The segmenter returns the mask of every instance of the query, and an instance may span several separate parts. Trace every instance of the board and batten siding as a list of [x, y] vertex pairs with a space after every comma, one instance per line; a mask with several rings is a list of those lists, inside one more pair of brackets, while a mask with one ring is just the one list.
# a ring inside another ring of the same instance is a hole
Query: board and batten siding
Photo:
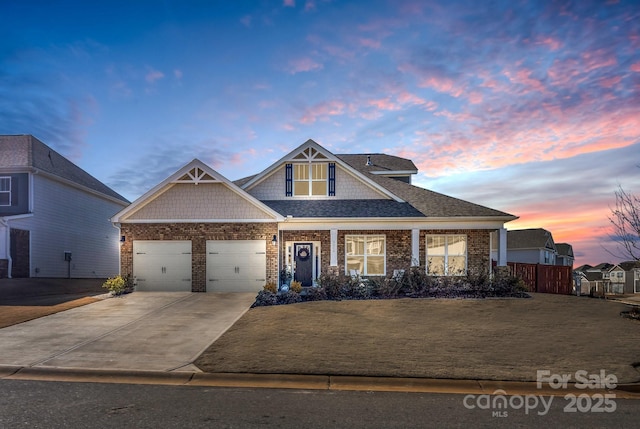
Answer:
[[42, 277], [63, 278], [68, 276], [68, 264], [64, 258], [64, 251], [72, 251], [72, 257], [70, 274], [71, 278], [104, 278], [117, 275], [119, 271], [119, 232], [110, 221], [110, 217], [127, 205], [125, 202], [117, 203], [36, 173], [33, 177], [33, 216], [12, 221], [10, 225], [14, 228], [29, 230], [31, 255], [30, 270], [30, 277]]
[[[347, 172], [340, 166], [336, 164], [336, 181], [335, 179], [336, 191], [335, 196], [327, 197], [308, 197], [306, 198], [319, 199], [325, 198], [338, 199], [379, 199], [388, 197], [373, 188]], [[247, 191], [251, 195], [260, 200], [280, 200], [293, 198], [285, 196], [285, 166], [283, 165], [262, 181]]]

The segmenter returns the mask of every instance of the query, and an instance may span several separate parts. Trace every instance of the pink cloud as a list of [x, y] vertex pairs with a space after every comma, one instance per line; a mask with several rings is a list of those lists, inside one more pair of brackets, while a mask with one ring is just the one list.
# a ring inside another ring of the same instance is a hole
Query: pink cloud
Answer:
[[284, 0], [283, 2], [283, 6], [286, 7], [295, 7], [295, 0]]
[[420, 87], [427, 87], [435, 90], [439, 92], [446, 93], [456, 98], [460, 96], [464, 91], [464, 89], [456, 86], [453, 80], [449, 78], [438, 78], [434, 76], [423, 79], [419, 84]]
[[327, 120], [331, 116], [342, 115], [345, 111], [346, 106], [344, 102], [337, 100], [333, 100], [331, 101], [323, 102], [315, 105], [307, 109], [302, 117], [299, 121], [304, 124], [309, 124], [314, 123], [318, 120]]
[[548, 46], [547, 47], [553, 51], [560, 49], [563, 45], [561, 41], [550, 36], [545, 36], [547, 37], [538, 38], [540, 39], [536, 40], [536, 44]]
[[599, 82], [600, 86], [607, 88], [611, 88], [618, 85], [621, 82], [622, 78], [621, 76], [611, 76], [613, 77], [606, 78], [602, 78]]
[[479, 92], [475, 91], [468, 93], [468, 98], [470, 103], [473, 104], [478, 104], [482, 103], [483, 99], [483, 95]]
[[509, 80], [512, 83], [520, 86], [525, 89], [524, 93], [535, 91], [542, 93], [548, 92], [546, 88], [541, 81], [533, 77], [532, 76], [533, 71], [526, 69], [519, 69], [514, 73], [506, 69], [503, 73]]
[[634, 72], [640, 72], [640, 62], [636, 62], [630, 66], [630, 70]]
[[311, 59], [307, 57], [301, 58], [290, 61], [289, 64], [290, 67], [289, 72], [290, 74], [294, 74], [302, 72], [306, 72], [323, 69], [323, 65], [318, 63]]
[[398, 104], [391, 101], [390, 98], [383, 98], [385, 99], [370, 100], [367, 105], [377, 108], [377, 109], [393, 111], [394, 110], [398, 110], [401, 108]]
[[152, 83], [153, 83], [165, 77], [165, 76], [162, 72], [152, 69], [146, 74], [145, 78], [147, 82]]
[[360, 38], [359, 41], [360, 45], [369, 48], [375, 49], [379, 49], [381, 46], [381, 42], [378, 40], [376, 40], [368, 38]]

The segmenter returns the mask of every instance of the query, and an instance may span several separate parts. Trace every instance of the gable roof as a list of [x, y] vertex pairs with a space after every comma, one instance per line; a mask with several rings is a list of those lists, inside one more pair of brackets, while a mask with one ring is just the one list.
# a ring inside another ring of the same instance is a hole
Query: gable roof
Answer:
[[321, 160], [334, 162], [348, 172], [359, 177], [367, 184], [381, 193], [399, 202], [403, 202], [401, 198], [394, 194], [389, 190], [370, 179], [361, 175], [358, 171], [335, 155], [314, 141], [310, 139], [296, 148], [261, 172], [249, 178], [241, 179], [235, 182], [240, 183], [242, 188], [247, 191], [264, 179], [277, 169], [281, 167], [284, 163], [309, 161], [314, 160]]
[[[423, 215], [427, 217], [439, 218], [456, 217], [495, 217], [502, 218], [506, 221], [514, 220], [518, 218], [511, 214], [459, 199], [439, 193], [391, 178], [370, 173], [361, 168], [359, 172], [392, 192], [410, 204]], [[344, 158], [350, 162], [359, 161], [359, 158], [355, 157], [351, 158]], [[358, 167], [352, 166], [357, 169]]]
[[558, 255], [563, 256], [568, 256], [572, 257], [574, 256], [573, 252], [572, 245], [571, 245], [567, 243], [556, 243], [556, 247]]
[[336, 154], [336, 157], [344, 161], [359, 171], [375, 174], [393, 175], [394, 174], [415, 174], [419, 171], [412, 160], [392, 155], [376, 153], [374, 154]]
[[284, 219], [281, 215], [263, 203], [244, 191], [226, 178], [198, 159], [194, 159], [166, 179], [144, 194], [127, 207], [112, 217], [111, 221], [115, 223], [121, 222], [125, 218], [140, 209], [163, 193], [174, 184], [189, 183], [196, 185], [210, 183], [222, 184], [227, 188], [270, 216], [276, 221]]
[[30, 169], [52, 175], [111, 198], [123, 203], [129, 203], [128, 200], [48, 146], [31, 135], [16, 135], [12, 136], [2, 135], [0, 139], [0, 169], [13, 170]]
[[640, 261], [625, 261], [618, 264], [618, 265], [622, 270], [627, 271], [631, 271], [634, 269], [640, 269]]
[[507, 231], [507, 249], [511, 250], [520, 249], [542, 249], [546, 248], [550, 249], [554, 249], [554, 245], [552, 236], [550, 232], [542, 228], [532, 228], [534, 229], [512, 230]]

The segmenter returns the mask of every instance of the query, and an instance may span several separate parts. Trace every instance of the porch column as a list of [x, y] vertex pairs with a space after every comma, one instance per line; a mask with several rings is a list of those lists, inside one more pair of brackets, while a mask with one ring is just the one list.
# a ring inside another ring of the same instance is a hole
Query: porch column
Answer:
[[420, 233], [420, 229], [412, 229], [411, 241], [412, 249], [411, 266], [420, 266], [420, 256], [419, 251], [420, 245], [419, 241]]
[[337, 267], [338, 265], [338, 229], [330, 229], [330, 266]]
[[502, 226], [498, 231], [498, 257], [497, 266], [507, 266], [507, 230]]

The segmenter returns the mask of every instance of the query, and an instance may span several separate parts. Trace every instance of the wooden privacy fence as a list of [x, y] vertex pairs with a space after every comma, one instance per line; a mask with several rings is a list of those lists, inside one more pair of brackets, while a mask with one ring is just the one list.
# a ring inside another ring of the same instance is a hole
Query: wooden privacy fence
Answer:
[[507, 264], [510, 268], [511, 274], [522, 279], [527, 287], [528, 291], [533, 292], [571, 295], [573, 288], [572, 266], [563, 266], [521, 263], [508, 262]]

